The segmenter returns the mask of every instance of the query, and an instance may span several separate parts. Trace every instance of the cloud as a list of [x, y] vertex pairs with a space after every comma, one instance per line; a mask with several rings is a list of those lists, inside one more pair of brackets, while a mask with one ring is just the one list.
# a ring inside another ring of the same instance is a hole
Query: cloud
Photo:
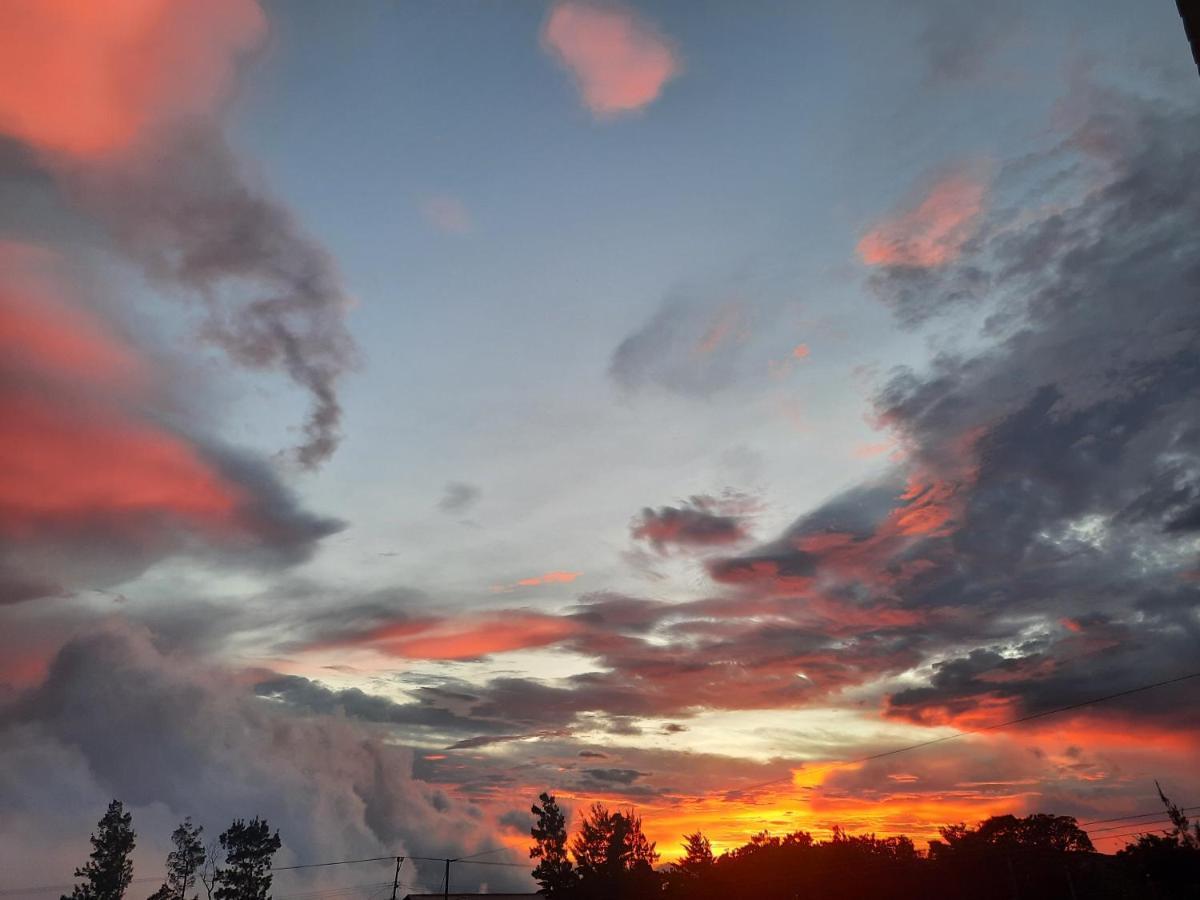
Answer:
[[48, 154], [84, 161], [124, 154], [150, 134], [173, 127], [176, 121], [208, 116], [226, 98], [232, 88], [238, 57], [259, 46], [265, 34], [266, 22], [257, 3], [229, 0], [184, 7], [160, 0], [148, 3], [120, 2], [109, 4], [103, 16], [70, 3], [17, 0], [7, 11], [8, 26], [0, 40], [0, 57], [5, 60], [6, 76], [0, 89], [0, 130]]
[[647, 774], [633, 769], [611, 768], [593, 768], [584, 770], [584, 774], [594, 780], [602, 782], [611, 782], [623, 785], [629, 785]]
[[335, 386], [356, 358], [343, 318], [349, 303], [328, 253], [299, 227], [289, 212], [249, 179], [225, 140], [218, 123], [242, 59], [261, 44], [266, 30], [262, 12], [253, 0], [224, 0], [201, 4], [120, 0], [99, 16], [75, 4], [21, 2], [9, 12], [0, 58], [0, 132], [23, 144], [56, 180], [71, 203], [102, 222], [119, 250], [159, 285], [195, 293], [205, 306], [204, 337], [246, 368], [281, 372], [309, 393], [313, 405], [295, 459], [310, 468], [327, 459], [337, 445], [341, 413]]
[[447, 195], [434, 195], [424, 199], [421, 204], [421, 213], [429, 224], [439, 231], [449, 234], [462, 235], [469, 233], [473, 226], [472, 217], [463, 202], [455, 197]]
[[452, 481], [445, 484], [444, 493], [438, 504], [438, 510], [448, 514], [460, 514], [464, 513], [478, 502], [482, 494], [482, 490], [477, 486], [462, 482]]
[[[6, 847], [22, 847], [21, 859], [5, 869], [15, 883], [44, 882], [48, 871], [68, 871], [66, 863], [84, 847], [90, 809], [100, 810], [115, 795], [132, 807], [146, 866], [160, 866], [167, 836], [180, 818], [188, 814], [214, 835], [235, 816], [263, 815], [280, 830], [284, 845], [280, 862], [407, 853], [413, 855], [466, 855], [493, 846], [495, 838], [479, 809], [453, 800], [411, 777], [413, 754], [376, 728], [330, 715], [305, 715], [255, 696], [228, 673], [158, 651], [147, 633], [116, 623], [68, 643], [53, 662], [45, 682], [0, 710], [0, 772], [0, 834]], [[433, 886], [441, 872], [414, 866], [419, 882]], [[524, 885], [526, 876], [505, 872], [509, 886]], [[57, 818], [56, 810], [70, 810], [70, 823]], [[495, 872], [479, 877], [496, 885]], [[36, 797], [27, 790], [33, 784], [41, 786]], [[475, 873], [457, 875], [466, 883]]]
[[561, 642], [579, 630], [579, 626], [568, 619], [517, 610], [450, 618], [404, 618], [384, 623], [360, 633], [320, 640], [318, 646], [349, 646], [364, 647], [386, 655], [418, 659], [435, 659], [450, 660], [475, 659], [493, 654], [549, 645]]
[[[987, 723], [1094, 697], [1097, 682], [1118, 690], [1188, 671], [1200, 601], [1194, 542], [1200, 492], [1199, 363], [1193, 339], [1200, 327], [1196, 186], [1186, 179], [1186, 159], [1200, 143], [1200, 118], [1162, 103], [1106, 94], [1092, 98], [1095, 111], [1047, 162], [1046, 179], [1073, 187], [1054, 208], [1028, 211], [1017, 227], [986, 223], [944, 268], [980, 271], [1002, 298], [967, 351], [940, 353], [922, 369], [899, 369], [881, 386], [874, 400], [877, 416], [902, 454], [880, 479], [845, 491], [800, 517], [776, 539], [740, 553], [703, 560], [715, 590], [701, 599], [668, 603], [594, 594], [569, 613], [584, 626], [561, 645], [594, 660], [594, 669], [547, 685], [528, 678], [499, 678], [480, 688], [475, 714], [507, 713], [546, 727], [577, 726], [581, 709], [609, 717], [675, 717], [722, 709], [796, 708], [874, 695], [890, 717], [920, 724]], [[1195, 730], [1175, 695], [1165, 691], [1151, 702], [1119, 704], [1114, 711], [1162, 732]], [[929, 301], [932, 309], [958, 303], [947, 282], [938, 282]], [[1105, 709], [1080, 714], [1101, 736]]]
[[694, 496], [677, 507], [665, 506], [655, 510], [647, 506], [631, 525], [631, 534], [634, 539], [648, 541], [661, 553], [670, 545], [697, 547], [721, 546], [737, 543], [747, 538], [747, 531], [742, 517], [730, 513], [727, 503], [708, 496]]
[[0, 530], [5, 546], [0, 553], [0, 596], [10, 603], [89, 586], [104, 587], [134, 575], [159, 558], [176, 554], [217, 554], [233, 563], [284, 564], [307, 558], [317, 540], [341, 528], [339, 523], [302, 512], [266, 466], [174, 427], [160, 411], [171, 406], [163, 391], [171, 375], [73, 298], [78, 290], [49, 251], [24, 245], [0, 244], [0, 399], [6, 412], [0, 423]]
[[454, 746], [476, 746], [486, 742], [510, 738], [496, 733], [511, 726], [505, 722], [461, 715], [439, 704], [434, 696], [422, 696], [418, 701], [401, 703], [354, 688], [335, 690], [303, 677], [292, 675], [271, 675], [253, 685], [257, 695], [285, 704], [295, 710], [326, 715], [341, 714], [361, 721], [396, 726], [404, 729], [406, 736], [418, 734], [433, 740], [444, 740], [453, 735], [468, 733], [477, 736], [460, 742]]
[[923, 52], [927, 68], [927, 80], [934, 84], [954, 84], [979, 78], [996, 52], [1016, 31], [1021, 22], [1023, 11], [1021, 2], [976, 8], [967, 7], [952, 0], [933, 0], [925, 3], [927, 21], [918, 38], [918, 47]]
[[[897, 600], [909, 608], [957, 607], [956, 620], [923, 635], [933, 667], [927, 684], [895, 692], [888, 712], [922, 722], [967, 722], [1037, 712], [1095, 696], [1097, 683], [1114, 691], [1177, 674], [1191, 666], [1185, 649], [1200, 602], [1200, 589], [1185, 576], [1194, 566], [1194, 533], [1186, 529], [1200, 474], [1200, 430], [1178, 424], [1196, 419], [1200, 365], [1191, 336], [1200, 328], [1196, 269], [1189, 261], [1197, 250], [1196, 187], [1184, 177], [1185, 161], [1200, 143], [1200, 118], [1165, 103], [1094, 89], [1078, 99], [1083, 122], [1045, 162], [1044, 182], [1070, 185], [1069, 201], [982, 230], [986, 236], [950, 268], [983, 272], [998, 300], [985, 326], [986, 350], [938, 355], [926, 372], [900, 371], [876, 398], [881, 418], [894, 428], [915, 465], [943, 473], [955, 454], [945, 450], [972, 434], [969, 478], [959, 478], [951, 515], [925, 552], [925, 569], [898, 587]], [[1119, 714], [1152, 720], [1171, 697], [1167, 692], [1115, 707]], [[928, 300], [931, 309], [952, 308], [962, 300], [943, 284]], [[1177, 727], [1189, 727], [1177, 709]], [[1080, 630], [1063, 629], [1065, 617]], [[1020, 631], [1019, 622], [1042, 624]]]
[[614, 350], [609, 363], [609, 376], [623, 392], [631, 394], [655, 388], [686, 396], [707, 397], [733, 384], [743, 373], [743, 357], [751, 333], [750, 310], [745, 304], [734, 301], [710, 301], [683, 294], [672, 294], [666, 298], [646, 322], [622, 340]]
[[973, 235], [984, 206], [987, 187], [982, 177], [963, 169], [955, 169], [940, 175], [919, 200], [910, 206], [879, 221], [864, 234], [856, 248], [860, 258], [866, 265], [924, 269], [942, 266], [958, 257], [968, 239]]
[[521, 579], [516, 583], [522, 586], [536, 586], [546, 584], [553, 584], [570, 583], [576, 580], [583, 573], [567, 571], [551, 571], [539, 576], [534, 576], [529, 578]]
[[681, 62], [672, 46], [650, 23], [633, 11], [616, 5], [605, 5], [569, 0], [552, 6], [542, 29], [542, 44], [575, 78], [584, 103], [596, 117], [608, 117], [642, 108], [658, 98], [666, 82], [680, 73]]
[[509, 593], [520, 588], [535, 587], [556, 584], [565, 584], [572, 583], [584, 574], [579, 572], [560, 570], [554, 570], [540, 575], [527, 577], [510, 584], [492, 585], [490, 590], [494, 593]]

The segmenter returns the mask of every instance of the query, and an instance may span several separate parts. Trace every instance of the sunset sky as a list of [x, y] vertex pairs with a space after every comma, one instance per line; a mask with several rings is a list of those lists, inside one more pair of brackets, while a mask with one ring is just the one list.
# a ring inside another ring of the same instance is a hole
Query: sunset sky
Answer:
[[[1039, 811], [1095, 820], [1156, 809], [1155, 779], [1182, 805], [1200, 804], [1200, 681], [1185, 682], [863, 763], [860, 758], [1174, 678], [1200, 668], [1200, 82], [1173, 2], [716, 2], [325, 2], [8, 0], [0, 10], [0, 871], [6, 886], [67, 882], [107, 801], [117, 796], [134, 811], [139, 876], [159, 876], [171, 828], [188, 814], [215, 836], [234, 816], [264, 815], [282, 831], [281, 863], [395, 854], [464, 855], [506, 845], [524, 863], [531, 800], [549, 788], [574, 812], [594, 800], [637, 806], [666, 860], [697, 826], [722, 850], [761, 830], [933, 835], [940, 824]], [[461, 866], [456, 886], [526, 887], [521, 868]], [[285, 883], [298, 890], [369, 877], [342, 872]], [[1123, 844], [1124, 829], [1092, 834], [1101, 850]], [[408, 877], [432, 886], [442, 869], [416, 866]]]

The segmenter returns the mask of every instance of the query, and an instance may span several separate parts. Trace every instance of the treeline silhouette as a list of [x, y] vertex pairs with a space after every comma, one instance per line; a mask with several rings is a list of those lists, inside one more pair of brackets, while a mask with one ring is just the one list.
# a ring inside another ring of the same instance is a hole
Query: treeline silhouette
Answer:
[[973, 827], [960, 824], [943, 827], [926, 852], [919, 852], [909, 837], [852, 836], [837, 828], [829, 840], [818, 840], [803, 830], [777, 837], [761, 831], [739, 848], [714, 856], [709, 840], [699, 831], [684, 836], [684, 856], [678, 862], [656, 869], [659, 854], [643, 833], [642, 820], [632, 810], [615, 811], [596, 803], [583, 815], [575, 836], [568, 838], [565, 815], [552, 795], [543, 792], [531, 810], [535, 818], [530, 855], [537, 863], [532, 873], [543, 893], [557, 900], [637, 900], [654, 897], [675, 900], [800, 900], [908, 900], [936, 898], [970, 898], [974, 900], [1039, 900], [1053, 898], [1112, 900], [1200, 900], [1200, 823], [1191, 824], [1183, 811], [1158, 790], [1172, 826], [1167, 834], [1143, 834], [1112, 856], [1095, 852], [1091, 839], [1072, 817], [1043, 814], [994, 816]]
[[[266, 821], [256, 818], [249, 820], [237, 819], [208, 847], [203, 842], [203, 828], [186, 819], [171, 835], [173, 849], [167, 854], [165, 879], [161, 887], [150, 896], [149, 900], [197, 900], [201, 885], [208, 900], [268, 900], [272, 881], [271, 862], [281, 843], [278, 831], [272, 834]], [[82, 879], [63, 900], [122, 900], [133, 879], [132, 853], [136, 840], [131, 814], [125, 811], [121, 801], [113, 799], [90, 839], [93, 848], [87, 863], [74, 871], [75, 878]]]
[[[568, 833], [566, 816], [552, 795], [543, 792], [532, 807], [532, 875], [544, 895], [557, 900], [742, 900], [929, 900], [933, 898], [970, 898], [974, 900], [1087, 900], [1198, 900], [1200, 896], [1200, 822], [1194, 823], [1158, 789], [1171, 828], [1141, 835], [1114, 854], [1097, 853], [1087, 832], [1071, 817], [1045, 814], [993, 816], [975, 826], [947, 825], [922, 853], [910, 838], [849, 834], [837, 827], [829, 840], [818, 840], [803, 830], [780, 836], [761, 831], [740, 847], [717, 856], [700, 830], [684, 836], [684, 857], [659, 867], [660, 854], [645, 834], [642, 819], [632, 810], [614, 810], [596, 802], [583, 814], [573, 836]], [[266, 821], [237, 819], [215, 840], [205, 844], [202, 828], [185, 819], [172, 834], [164, 881], [148, 900], [215, 900], [270, 900], [272, 861], [282, 842]], [[61, 900], [122, 900], [133, 881], [132, 853], [136, 839], [131, 816], [118, 799], [112, 801], [92, 836], [90, 860], [74, 872], [80, 882]], [[318, 863], [293, 868], [375, 862], [392, 856]]]

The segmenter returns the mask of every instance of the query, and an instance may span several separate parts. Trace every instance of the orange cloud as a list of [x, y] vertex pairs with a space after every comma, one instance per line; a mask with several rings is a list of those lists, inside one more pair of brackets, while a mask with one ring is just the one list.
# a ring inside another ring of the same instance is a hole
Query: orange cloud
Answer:
[[518, 583], [523, 586], [529, 586], [554, 583], [570, 583], [577, 579], [583, 573], [564, 571], [552, 571], [539, 576], [520, 580]]
[[98, 320], [64, 302], [52, 280], [39, 274], [30, 263], [50, 261], [49, 254], [5, 244], [0, 247], [0, 263], [8, 275], [0, 285], [0, 452], [0, 531], [11, 537], [30, 537], [43, 528], [105, 518], [113, 529], [115, 516], [130, 524], [131, 518], [164, 515], [210, 529], [229, 522], [240, 502], [240, 492], [208, 464], [185, 439], [128, 411], [143, 398], [147, 364], [129, 347], [113, 336]]
[[0, 352], [9, 366], [35, 372], [42, 376], [110, 385], [127, 384], [145, 378], [145, 367], [139, 359], [96, 321], [63, 303], [51, 287], [46, 271], [53, 263], [53, 255], [37, 247], [0, 241], [0, 264], [7, 272], [5, 284], [0, 284]]
[[317, 647], [352, 646], [373, 649], [385, 654], [413, 659], [440, 660], [474, 659], [492, 654], [551, 645], [581, 632], [582, 627], [573, 620], [516, 610], [452, 619], [410, 619], [383, 625], [364, 634], [324, 642]]
[[38, 248], [0, 244], [0, 551], [0, 604], [21, 602], [87, 587], [107, 586], [134, 575], [156, 560], [175, 553], [267, 551], [257, 561], [302, 559], [314, 541], [340, 527], [297, 509], [266, 468], [219, 447], [202, 443], [166, 424], [157, 412], [164, 404], [168, 375], [75, 298], [73, 284], [56, 276], [54, 255]]
[[856, 251], [863, 262], [872, 266], [903, 266], [925, 268], [941, 266], [957, 258], [963, 245], [973, 234], [984, 205], [986, 186], [982, 180], [964, 172], [956, 172], [944, 176], [936, 182], [925, 197], [912, 209], [884, 219], [871, 228], [859, 241]]
[[551, 571], [541, 575], [520, 579], [512, 584], [493, 584], [490, 589], [494, 593], [509, 593], [519, 587], [533, 587], [551, 584], [559, 584], [570, 583], [582, 576], [582, 572], [560, 571]]
[[673, 48], [653, 27], [630, 10], [581, 2], [563, 2], [552, 8], [542, 29], [542, 42], [575, 77], [585, 104], [596, 116], [608, 116], [641, 108], [655, 100], [666, 82], [680, 71], [680, 62]]
[[206, 464], [185, 441], [155, 427], [134, 421], [114, 409], [97, 403], [83, 408], [49, 404], [35, 394], [5, 390], [0, 427], [0, 530], [16, 536], [30, 532], [36, 524], [107, 514], [121, 515], [166, 513], [198, 526], [213, 527], [229, 522], [238, 504], [238, 492]]
[[101, 4], [73, 0], [14, 0], [4, 5], [5, 26], [0, 32], [0, 130], [46, 153], [77, 158], [93, 158], [122, 153], [169, 120], [208, 116], [228, 94], [238, 56], [259, 44], [265, 32], [265, 19], [255, 0], [207, 0], [203, 3], [178, 3], [173, 0], [110, 0]]
[[793, 357], [797, 359], [804, 359], [808, 357], [811, 351], [807, 344], [802, 343], [795, 346], [792, 353]]

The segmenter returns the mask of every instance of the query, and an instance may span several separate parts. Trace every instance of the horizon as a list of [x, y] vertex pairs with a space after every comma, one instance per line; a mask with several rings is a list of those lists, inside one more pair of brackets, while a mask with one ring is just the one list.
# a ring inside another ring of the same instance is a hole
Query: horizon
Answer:
[[[458, 857], [501, 845], [525, 859], [534, 797], [549, 789], [575, 818], [594, 801], [637, 810], [665, 860], [697, 828], [720, 854], [760, 832], [936, 837], [941, 826], [1044, 811], [1086, 823], [1146, 813], [1162, 790], [1184, 808], [1200, 803], [1200, 280], [1200, 190], [1189, 175], [1200, 146], [1200, 79], [1175, 3], [1019, 2], [983, 9], [946, 0], [737, 4], [590, 0], [495, 4], [117, 0], [101, 9], [68, 0], [15, 0], [0, 12], [0, 664], [0, 868], [7, 886], [43, 885], [78, 865], [99, 812], [117, 796], [140, 822], [136, 870], [156, 872], [184, 815], [215, 832], [234, 817], [265, 816], [284, 838], [276, 864], [397, 854]], [[502, 891], [531, 884], [514, 871], [470, 877]], [[1125, 845], [1119, 828], [1092, 835], [1104, 854]]]

